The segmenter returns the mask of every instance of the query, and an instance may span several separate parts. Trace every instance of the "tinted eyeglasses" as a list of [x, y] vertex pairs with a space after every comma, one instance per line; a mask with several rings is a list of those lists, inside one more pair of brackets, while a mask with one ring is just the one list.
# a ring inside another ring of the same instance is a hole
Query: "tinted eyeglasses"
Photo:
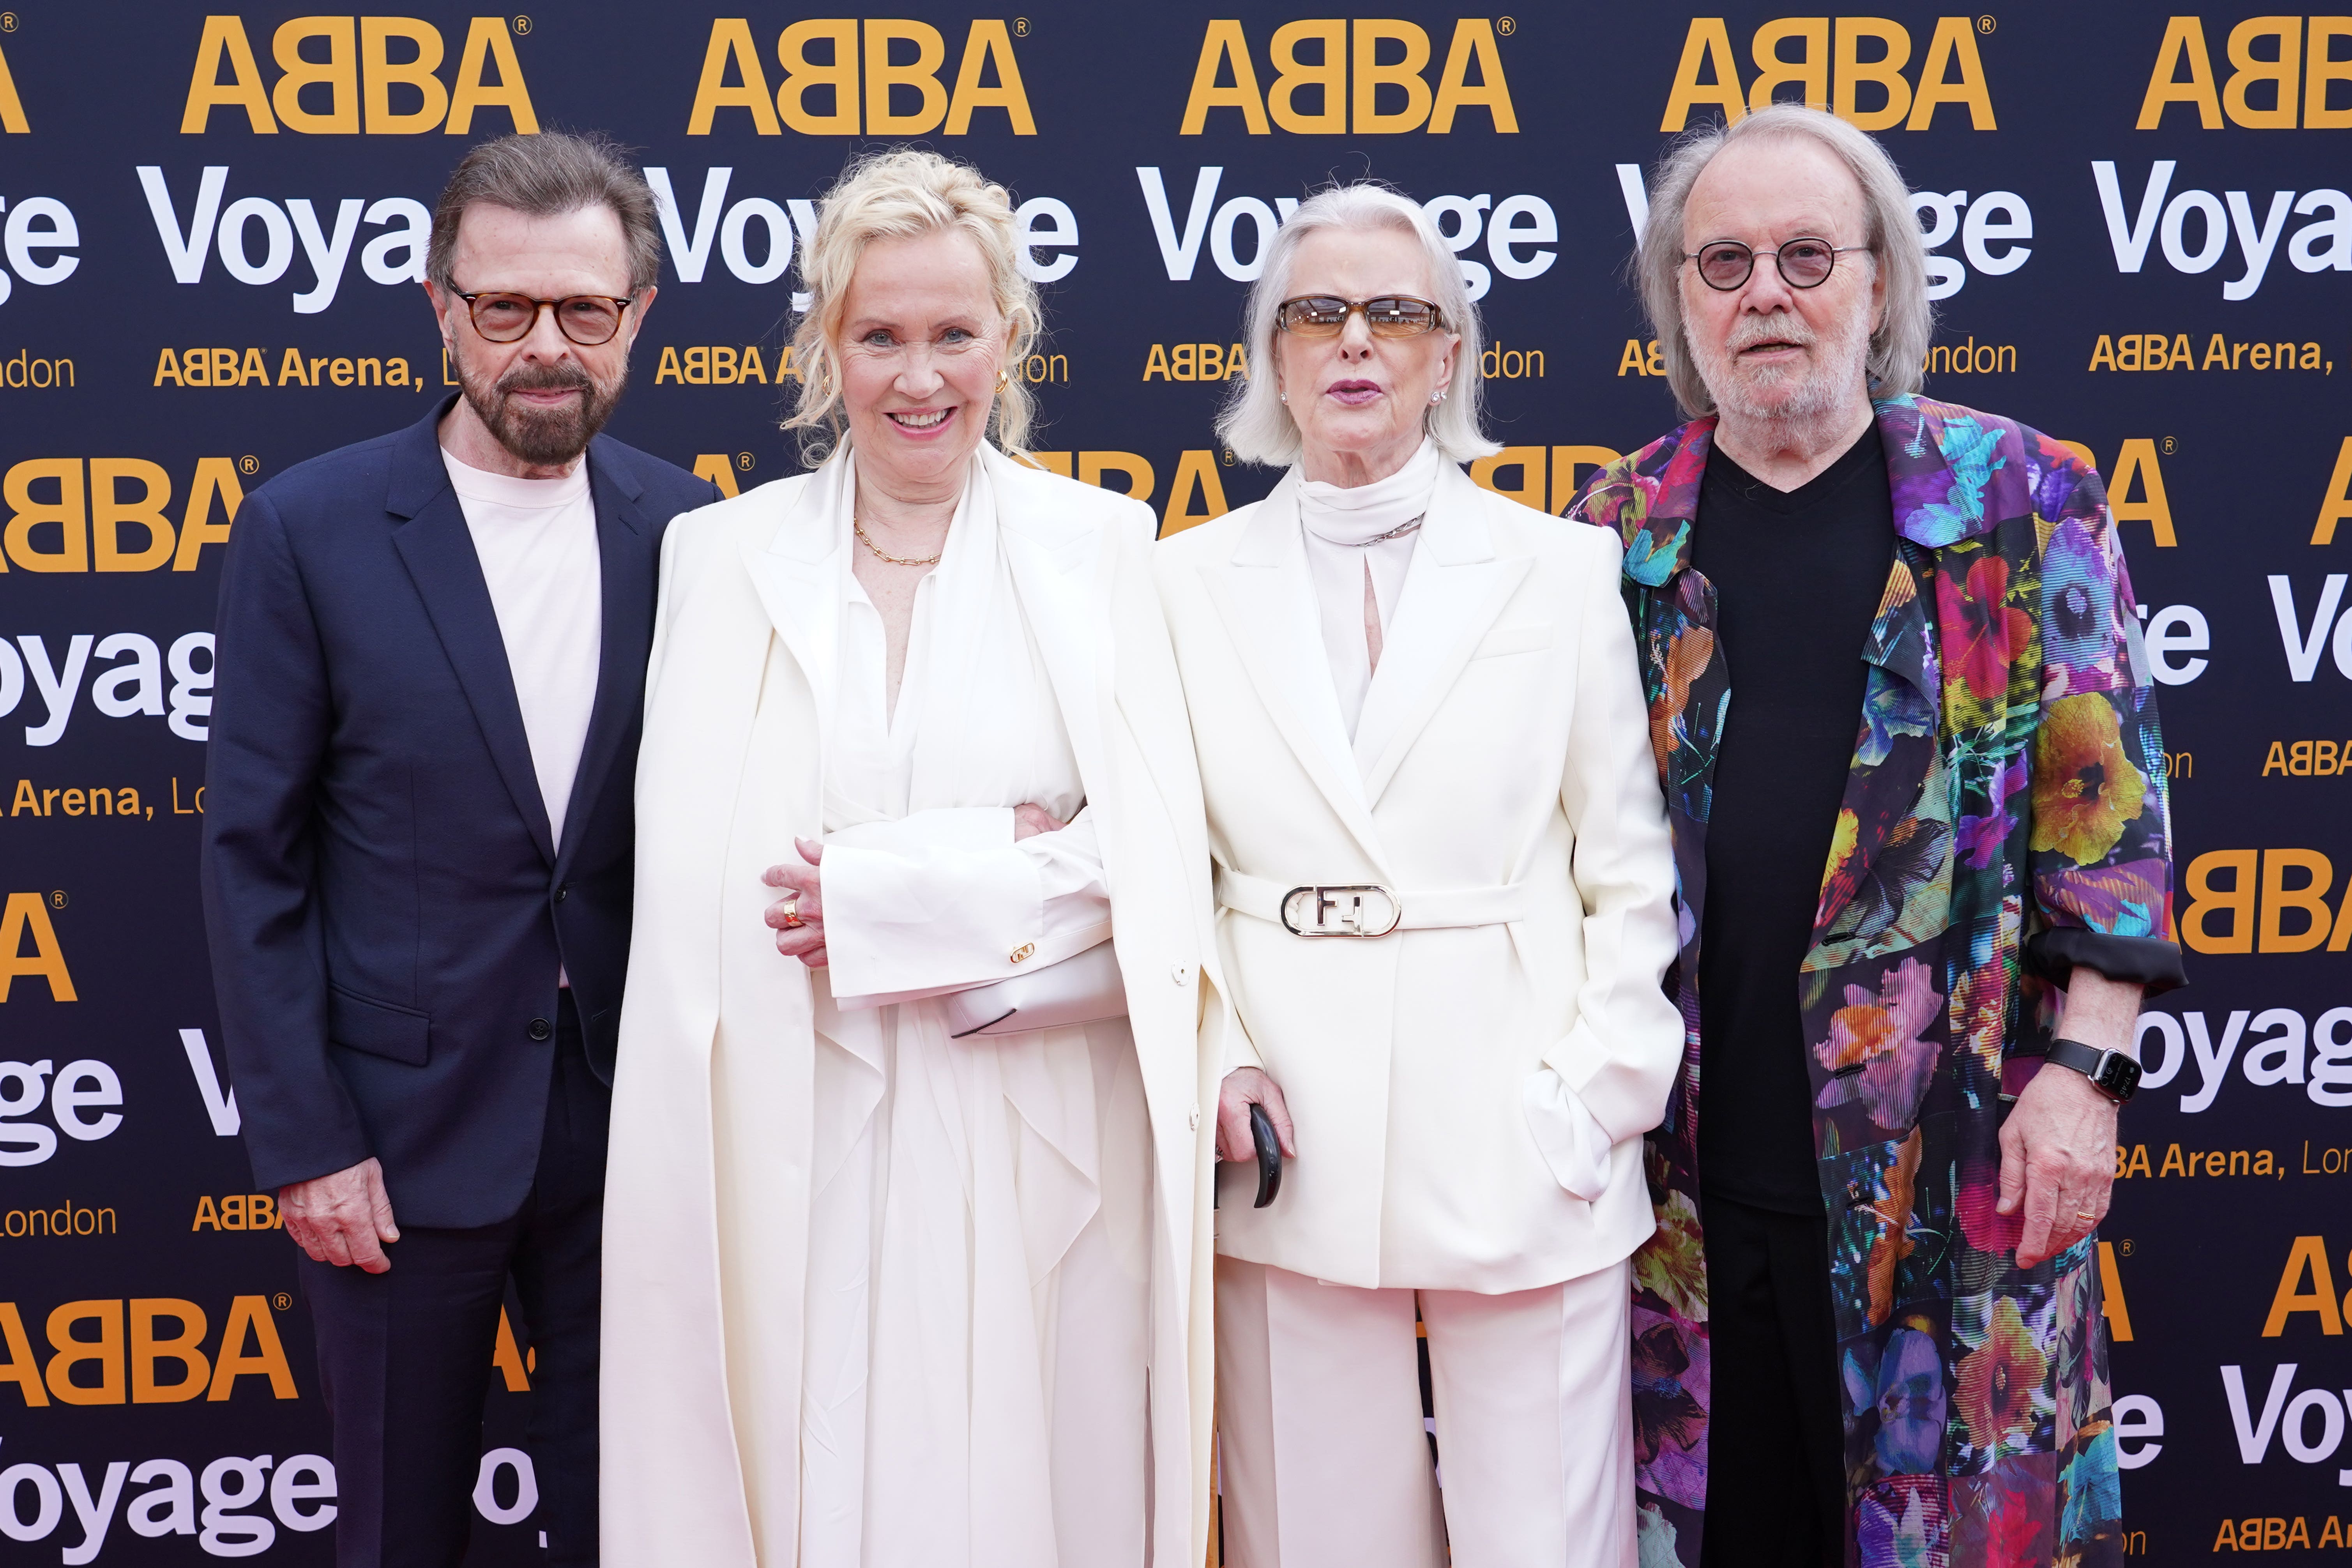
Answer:
[[1442, 311], [1433, 302], [1408, 296], [1384, 296], [1354, 302], [1331, 296], [1308, 296], [1286, 300], [1277, 310], [1277, 328], [1305, 338], [1330, 338], [1344, 331], [1349, 315], [1361, 311], [1369, 331], [1377, 337], [1402, 338], [1423, 334], [1443, 326]]
[[559, 330], [570, 342], [582, 346], [599, 346], [614, 339], [635, 296], [621, 298], [585, 295], [546, 300], [509, 292], [451, 292], [467, 304], [474, 330], [488, 342], [500, 343], [518, 342], [534, 329], [541, 309], [552, 309]]
[[1780, 276], [1793, 289], [1817, 288], [1831, 277], [1837, 255], [1869, 250], [1868, 247], [1836, 247], [1826, 238], [1801, 237], [1785, 243], [1776, 250], [1759, 252], [1738, 241], [1712, 241], [1695, 253], [1685, 253], [1685, 259], [1696, 262], [1700, 279], [1710, 287], [1723, 292], [1739, 289], [1748, 281], [1758, 255], [1772, 256]]

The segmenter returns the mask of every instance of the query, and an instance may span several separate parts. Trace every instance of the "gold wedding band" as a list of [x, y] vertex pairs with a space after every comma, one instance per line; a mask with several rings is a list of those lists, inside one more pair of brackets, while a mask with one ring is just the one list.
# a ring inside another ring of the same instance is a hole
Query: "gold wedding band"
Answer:
[[782, 923], [783, 929], [801, 929], [806, 923], [798, 913], [796, 900], [786, 902]]
[[2090, 1211], [2078, 1211], [2075, 1217], [2079, 1220], [2088, 1222], [2095, 1221], [2097, 1215]]

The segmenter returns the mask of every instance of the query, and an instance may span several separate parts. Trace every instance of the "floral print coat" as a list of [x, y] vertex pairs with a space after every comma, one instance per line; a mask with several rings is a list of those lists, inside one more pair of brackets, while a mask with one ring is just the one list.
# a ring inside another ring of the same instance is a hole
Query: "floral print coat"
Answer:
[[[2031, 1078], [2073, 963], [2161, 990], [2180, 978], [2171, 916], [2166, 769], [2139, 625], [2101, 481], [2069, 448], [2012, 421], [1907, 395], [1877, 403], [1897, 531], [1886, 590], [1862, 658], [1871, 666], [1850, 774], [1829, 847], [1812, 942], [1795, 984], [1810, 1051], [1819, 1179], [1828, 1221], [1849, 1504], [1846, 1562], [1869, 1567], [1966, 1568], [2120, 1562], [2119, 1491], [2096, 1247], [2090, 1237], [2032, 1270], [2014, 1261], [2021, 1218], [1995, 1213], [2003, 1101]], [[1735, 689], [1717, 634], [1717, 588], [1689, 566], [1692, 530], [1716, 421], [1696, 420], [1598, 473], [1568, 515], [1617, 530], [1677, 857], [1682, 949], [1670, 978], [1686, 1022], [1685, 1064], [1647, 1159], [1660, 1229], [1635, 1258], [1634, 1376], [1643, 1568], [1696, 1564], [1708, 1459], [1708, 1311], [1698, 1211], [1699, 955], [1713, 763]]]

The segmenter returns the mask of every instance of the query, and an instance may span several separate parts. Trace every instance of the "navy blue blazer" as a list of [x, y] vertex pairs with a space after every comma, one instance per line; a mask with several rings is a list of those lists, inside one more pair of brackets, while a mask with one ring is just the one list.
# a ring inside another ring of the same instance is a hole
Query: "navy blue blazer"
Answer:
[[222, 1026], [256, 1181], [265, 1191], [379, 1158], [397, 1220], [427, 1226], [481, 1226], [513, 1215], [533, 1181], [551, 1076], [560, 964], [569, 975], [591, 1066], [610, 1083], [630, 936], [635, 761], [663, 534], [673, 516], [719, 499], [711, 483], [602, 436], [587, 453], [602, 570], [602, 649], [593, 710], [560, 845], [552, 841], [493, 605], [436, 437], [447, 402], [413, 427], [301, 463], [252, 493], [239, 510], [221, 582], [202, 862], [204, 903]]

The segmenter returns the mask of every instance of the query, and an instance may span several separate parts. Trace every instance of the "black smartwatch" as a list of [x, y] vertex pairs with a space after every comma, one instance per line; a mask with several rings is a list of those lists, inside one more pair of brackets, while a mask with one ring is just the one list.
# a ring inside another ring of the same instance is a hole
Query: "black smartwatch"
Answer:
[[2042, 1055], [2048, 1063], [2084, 1073], [2096, 1089], [2119, 1105], [2129, 1100], [2136, 1092], [2142, 1073], [2138, 1062], [2118, 1051], [2102, 1051], [2074, 1040], [2054, 1038]]

